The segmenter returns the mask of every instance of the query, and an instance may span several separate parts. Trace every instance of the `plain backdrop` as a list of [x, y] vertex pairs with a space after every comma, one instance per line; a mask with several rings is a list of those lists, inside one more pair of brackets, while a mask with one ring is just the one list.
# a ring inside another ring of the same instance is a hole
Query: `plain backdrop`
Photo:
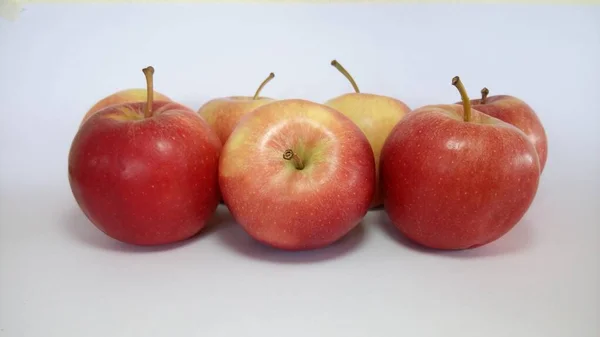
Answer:
[[[596, 337], [600, 335], [599, 249], [600, 205], [600, 112], [597, 101], [600, 90], [600, 7], [500, 5], [285, 4], [64, 5], [26, 5], [16, 21], [0, 20], [0, 336], [14, 337], [295, 336], [379, 336]], [[395, 233], [383, 211], [370, 212], [360, 227], [339, 243], [322, 250], [299, 253], [280, 252], [254, 243], [232, 220], [225, 207], [219, 207], [210, 230], [183, 244], [145, 250], [117, 243], [94, 228], [76, 206], [67, 181], [67, 153], [82, 116], [98, 99], [123, 88], [144, 87], [143, 66], [154, 65], [156, 89], [195, 109], [210, 98], [232, 95], [250, 95], [271, 70], [277, 75], [262, 93], [275, 98], [303, 98], [320, 102], [353, 89], [329, 63], [335, 57], [353, 74], [362, 91], [395, 96], [415, 108], [423, 104], [453, 102], [460, 99], [450, 79], [459, 74], [473, 97], [486, 85], [493, 94], [515, 94], [537, 110], [549, 136], [549, 157], [535, 201], [521, 223], [499, 241], [471, 251], [444, 253], [419, 249]]]

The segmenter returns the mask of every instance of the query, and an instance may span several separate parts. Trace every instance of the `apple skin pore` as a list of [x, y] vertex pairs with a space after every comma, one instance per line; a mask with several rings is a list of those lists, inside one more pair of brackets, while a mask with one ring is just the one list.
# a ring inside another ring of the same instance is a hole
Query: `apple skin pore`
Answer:
[[[375, 190], [375, 165], [373, 152], [366, 137], [351, 120], [336, 110], [317, 103], [299, 99], [277, 101], [256, 109], [242, 119], [224, 146], [220, 161], [219, 181], [223, 198], [233, 216], [249, 235], [258, 241], [276, 248], [288, 250], [305, 250], [325, 247], [340, 239], [357, 226], [367, 212]], [[304, 163], [304, 169], [297, 169], [293, 162], [282, 157], [287, 148], [293, 150]]]
[[481, 99], [477, 99], [471, 100], [473, 108], [486, 114], [499, 119], [515, 126], [525, 133], [536, 149], [540, 162], [540, 172], [543, 172], [547, 160], [548, 148], [548, 142], [545, 130], [539, 118], [532, 108], [523, 101], [515, 97], [507, 95], [497, 95], [486, 97], [486, 104], [481, 104]]
[[539, 181], [539, 160], [535, 149], [524, 133], [516, 127], [472, 109], [472, 122], [463, 122], [463, 107], [459, 105], [438, 105], [422, 107], [413, 111], [394, 127], [383, 148], [381, 158], [381, 176], [384, 189], [384, 207], [392, 222], [406, 237], [419, 244], [430, 248], [451, 250], [473, 248], [487, 244], [501, 237], [514, 227], [526, 213], [536, 194]]
[[153, 104], [154, 116], [144, 119], [143, 103], [134, 103], [109, 107], [97, 112], [81, 126], [74, 139], [70, 150], [68, 170], [70, 185], [74, 196], [81, 209], [94, 225], [112, 238], [127, 243], [141, 245], [155, 245], [175, 242], [189, 238], [205, 227], [207, 219], [213, 214], [219, 201], [218, 182], [218, 163], [221, 143], [206, 123], [190, 109], [177, 103], [161, 101]]

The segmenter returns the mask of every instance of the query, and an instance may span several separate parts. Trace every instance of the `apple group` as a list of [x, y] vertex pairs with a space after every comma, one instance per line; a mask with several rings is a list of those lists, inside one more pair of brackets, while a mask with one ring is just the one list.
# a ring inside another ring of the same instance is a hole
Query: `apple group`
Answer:
[[276, 76], [271, 72], [252, 96], [231, 96], [212, 99], [195, 111], [154, 90], [154, 67], [143, 68], [146, 87], [121, 90], [101, 99], [84, 113], [70, 148], [68, 163], [69, 183], [76, 202], [93, 225], [113, 239], [133, 245], [162, 245], [189, 239], [202, 231], [220, 203], [224, 203], [235, 220], [251, 238], [266, 245], [285, 250], [306, 250], [326, 247], [341, 239], [356, 227], [370, 210], [382, 208], [398, 231], [408, 239], [424, 247], [447, 250], [469, 249], [482, 246], [499, 239], [519, 223], [534, 199], [547, 158], [548, 146], [545, 130], [535, 111], [524, 101], [509, 95], [490, 96], [487, 88], [481, 89], [481, 98], [471, 99], [458, 75], [451, 80], [461, 98], [455, 102], [437, 103], [412, 109], [399, 98], [361, 92], [353, 77], [336, 59], [330, 64], [347, 78], [354, 90], [320, 103], [304, 99], [278, 99], [261, 96], [261, 90]]

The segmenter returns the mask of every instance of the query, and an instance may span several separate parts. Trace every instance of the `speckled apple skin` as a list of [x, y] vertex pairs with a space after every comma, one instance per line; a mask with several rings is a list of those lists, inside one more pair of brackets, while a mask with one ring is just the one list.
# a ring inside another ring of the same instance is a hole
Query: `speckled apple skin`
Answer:
[[524, 133], [514, 126], [474, 110], [472, 122], [463, 122], [463, 107], [459, 105], [438, 105], [424, 107], [414, 110], [395, 126], [383, 147], [381, 158], [381, 177], [384, 188], [384, 207], [392, 222], [406, 237], [419, 244], [431, 248], [451, 250], [473, 248], [493, 242], [503, 236], [519, 222], [530, 206], [536, 194], [539, 181], [539, 160], [535, 149]]
[[216, 208], [220, 197], [218, 187], [218, 163], [221, 146], [219, 139], [205, 122], [192, 110], [177, 103], [161, 101], [153, 104], [154, 115], [150, 118], [143, 118], [144, 103], [134, 103], [108, 107], [94, 114], [77, 132], [70, 149], [68, 165], [69, 182], [74, 196], [81, 209], [94, 225], [110, 237], [122, 242], [138, 245], [155, 245], [171, 243], [187, 239], [201, 231]]
[[[258, 108], [242, 119], [225, 144], [221, 155], [219, 179], [222, 196], [233, 216], [249, 235], [258, 241], [276, 248], [288, 250], [307, 250], [325, 247], [340, 239], [357, 226], [367, 212], [375, 190], [375, 165], [373, 152], [365, 135], [351, 120], [336, 110], [317, 103], [298, 99], [276, 101]], [[292, 149], [305, 163], [304, 169], [298, 170], [293, 163], [282, 157], [286, 149]]]
[[540, 162], [540, 171], [543, 172], [547, 160], [548, 152], [548, 142], [546, 133], [542, 123], [535, 111], [526, 103], [520, 99], [509, 95], [495, 95], [486, 98], [485, 104], [481, 104], [481, 99], [470, 100], [473, 108], [486, 114], [504, 121], [517, 127], [525, 133], [536, 149]]

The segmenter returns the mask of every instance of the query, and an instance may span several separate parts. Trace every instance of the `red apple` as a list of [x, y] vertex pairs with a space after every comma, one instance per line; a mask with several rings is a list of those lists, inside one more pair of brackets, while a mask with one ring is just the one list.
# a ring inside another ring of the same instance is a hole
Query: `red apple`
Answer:
[[68, 164], [69, 181], [74, 196], [81, 209], [95, 226], [112, 238], [127, 243], [141, 245], [154, 245], [170, 243], [186, 239], [198, 233], [215, 210], [219, 201], [218, 176], [218, 163], [221, 146], [220, 141], [205, 121], [192, 110], [175, 102], [153, 101], [152, 88], [153, 67], [144, 68], [149, 91], [147, 103], [139, 102], [110, 106], [95, 113], [80, 127], [71, 145]]
[[221, 156], [219, 178], [222, 196], [232, 215], [251, 237], [267, 245], [285, 250], [304, 250], [320, 248], [331, 244], [341, 238], [358, 225], [368, 210], [375, 190], [375, 165], [373, 152], [365, 135], [351, 120], [335, 109], [313, 102], [297, 99], [289, 99], [274, 102], [255, 109], [242, 119], [225, 144]]
[[385, 142], [381, 156], [381, 176], [384, 193], [384, 207], [392, 222], [406, 237], [423, 246], [440, 249], [464, 249], [478, 247], [497, 240], [514, 227], [526, 213], [536, 194], [540, 175], [539, 161], [535, 148], [524, 133], [514, 126], [471, 108], [468, 96], [459, 78], [455, 77], [452, 82], [461, 93], [463, 104], [431, 105], [414, 110], [396, 125]]
[[482, 98], [470, 100], [472, 107], [477, 110], [491, 116], [499, 119], [515, 126], [525, 133], [536, 149], [540, 162], [540, 173], [544, 170], [547, 158], [548, 146], [547, 136], [543, 125], [538, 116], [530, 106], [520, 99], [509, 95], [496, 95], [488, 97], [489, 91], [486, 87], [481, 90]]

